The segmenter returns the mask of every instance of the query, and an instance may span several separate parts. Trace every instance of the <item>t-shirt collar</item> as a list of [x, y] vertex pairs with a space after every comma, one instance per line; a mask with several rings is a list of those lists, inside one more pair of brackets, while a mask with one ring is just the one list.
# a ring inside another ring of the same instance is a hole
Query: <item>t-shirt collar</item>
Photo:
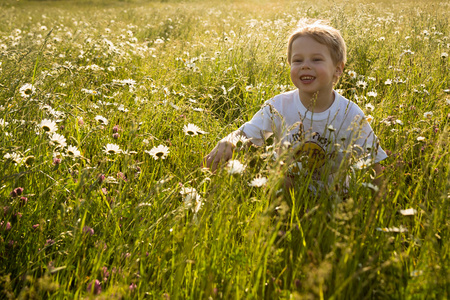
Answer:
[[336, 113], [337, 109], [338, 109], [341, 96], [334, 90], [333, 89], [334, 97], [335, 95], [334, 100], [331, 106], [326, 110], [322, 112], [318, 113], [314, 113], [306, 109], [306, 108], [301, 101], [299, 95], [298, 90], [295, 94], [295, 103], [297, 104], [297, 108], [301, 116], [305, 116], [307, 119], [322, 120], [326, 119], [330, 116], [334, 116]]

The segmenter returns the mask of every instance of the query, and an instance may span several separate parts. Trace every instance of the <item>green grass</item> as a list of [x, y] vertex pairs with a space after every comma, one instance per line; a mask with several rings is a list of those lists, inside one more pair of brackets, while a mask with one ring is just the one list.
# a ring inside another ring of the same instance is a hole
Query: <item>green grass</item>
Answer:
[[[101, 283], [100, 298], [217, 299], [444, 299], [450, 297], [449, 230], [449, 160], [450, 74], [449, 4], [444, 1], [358, 2], [231, 1], [227, 2], [133, 1], [8, 1], [0, 3], [0, 207], [0, 298], [90, 298], [88, 287], [95, 279]], [[307, 179], [298, 182], [292, 192], [279, 192], [286, 169], [266, 154], [266, 147], [237, 150], [234, 157], [248, 166], [242, 175], [230, 176], [225, 169], [213, 174], [201, 168], [202, 159], [223, 137], [251, 118], [265, 100], [291, 88], [285, 51], [287, 36], [301, 17], [326, 18], [342, 32], [348, 48], [348, 64], [336, 88], [374, 118], [371, 124], [390, 156], [381, 164], [385, 167], [385, 181], [378, 197], [360, 184], [369, 174], [355, 173], [347, 201], [328, 189], [315, 196], [308, 189]], [[67, 155], [67, 147], [58, 151], [38, 126], [44, 118], [57, 121], [58, 133], [82, 153], [75, 160]], [[203, 204], [198, 211], [180, 193], [185, 187], [195, 188]], [[167, 159], [155, 160], [146, 152], [159, 145], [169, 146]], [[197, 125], [208, 134], [187, 137], [182, 129], [190, 122]], [[247, 185], [256, 176], [265, 176], [269, 182], [260, 189]], [[106, 155], [104, 146], [114, 143], [127, 153]], [[28, 82], [37, 90], [29, 97], [23, 97], [19, 90]], [[416, 215], [404, 216], [398, 211], [409, 208], [417, 210]], [[393, 227], [408, 229], [399, 233], [380, 230]], [[94, 118], [99, 115], [107, 118], [108, 124], [99, 124]], [[20, 186], [24, 194], [14, 197], [10, 193]], [[367, 83], [365, 90], [357, 85], [359, 79]], [[7, 159], [16, 152], [23, 160]], [[116, 81], [134, 79], [131, 86]], [[366, 104], [375, 106], [369, 113]], [[348, 71], [358, 74], [353, 79]]]

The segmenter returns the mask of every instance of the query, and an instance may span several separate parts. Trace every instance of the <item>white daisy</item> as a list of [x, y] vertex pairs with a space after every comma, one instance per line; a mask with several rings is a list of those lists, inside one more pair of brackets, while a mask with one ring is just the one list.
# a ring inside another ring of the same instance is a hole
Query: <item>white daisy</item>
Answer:
[[328, 126], [327, 125], [327, 129], [332, 132], [337, 130], [336, 129], [332, 124]]
[[431, 119], [433, 115], [433, 112], [429, 111], [430, 112], [425, 112], [423, 115], [424, 118], [427, 119]]
[[367, 188], [371, 189], [376, 192], [380, 191], [379, 190], [378, 186], [375, 185], [371, 183], [362, 183], [361, 185]]
[[111, 143], [104, 146], [104, 152], [108, 155], [112, 155], [121, 153], [122, 151], [118, 145], [116, 144], [111, 144]]
[[376, 91], [371, 91], [367, 93], [367, 96], [370, 97], [377, 97], [377, 95], [378, 95]]
[[362, 159], [357, 162], [352, 166], [355, 167], [357, 169], [365, 169], [373, 164], [373, 160], [369, 158], [370, 159]]
[[19, 91], [22, 97], [27, 98], [34, 94], [36, 89], [35, 88], [32, 84], [28, 83], [25, 83], [19, 90]]
[[240, 147], [244, 145], [250, 141], [250, 139], [249, 139], [243, 135], [235, 132], [233, 132], [224, 138], [223, 140], [227, 141], [234, 145], [236, 147]]
[[367, 114], [366, 119], [369, 124], [373, 121], [374, 117], [372, 115], [368, 115]]
[[372, 112], [374, 109], [375, 108], [374, 105], [373, 105], [370, 103], [369, 103], [365, 105], [365, 107], [368, 112]]
[[354, 71], [350, 70], [349, 69], [348, 74], [352, 79], [355, 79], [357, 77], [357, 73]]
[[229, 175], [239, 174], [243, 174], [241, 173], [245, 170], [246, 166], [241, 163], [237, 160], [230, 160], [227, 165]]
[[360, 80], [356, 82], [356, 86], [361, 88], [364, 89], [367, 87], [367, 82], [363, 81], [364, 80]]
[[40, 129], [41, 129], [45, 132], [50, 134], [56, 132], [57, 130], [58, 129], [55, 121], [47, 119], [43, 119], [38, 125]]
[[8, 126], [9, 122], [5, 121], [4, 119], [0, 119], [0, 127], [4, 128], [4, 127]]
[[118, 106], [118, 110], [123, 112], [127, 112], [130, 111], [126, 108], [125, 108], [123, 104], [122, 104]]
[[76, 158], [81, 156], [81, 154], [77, 147], [75, 146], [69, 145], [67, 148], [66, 152], [68, 156], [71, 156], [72, 158]]
[[259, 187], [264, 186], [267, 182], [268, 181], [266, 177], [257, 176], [259, 177], [255, 177], [249, 184], [249, 186], [255, 187]]
[[169, 153], [169, 147], [162, 145], [158, 145], [160, 146], [154, 147], [149, 151], [144, 151], [147, 153], [151, 156], [156, 160], [161, 159], [165, 159]]
[[417, 210], [412, 208], [408, 208], [410, 209], [400, 210], [400, 214], [407, 216], [416, 214], [417, 212]]
[[183, 130], [183, 132], [187, 135], [191, 136], [195, 136], [199, 134], [206, 134], [206, 132], [205, 132], [198, 127], [197, 125], [189, 123], [190, 124], [184, 125]]
[[95, 119], [99, 124], [106, 125], [108, 124], [108, 120], [105, 117], [98, 115], [95, 118]]
[[17, 164], [21, 164], [23, 160], [23, 157], [19, 154], [15, 152], [11, 153], [6, 153], [3, 158], [7, 160], [11, 160], [15, 162]]
[[190, 208], [194, 213], [197, 213], [200, 209], [203, 204], [203, 202], [201, 197], [198, 193], [195, 188], [186, 187], [182, 187], [180, 194], [182, 195], [184, 203], [186, 208]]
[[63, 148], [67, 145], [66, 143], [66, 139], [64, 136], [57, 133], [53, 133], [51, 137], [50, 138], [50, 144], [56, 147], [57, 148]]
[[420, 137], [417, 137], [417, 141], [422, 142], [426, 140], [426, 138], [422, 136], [418, 136]]

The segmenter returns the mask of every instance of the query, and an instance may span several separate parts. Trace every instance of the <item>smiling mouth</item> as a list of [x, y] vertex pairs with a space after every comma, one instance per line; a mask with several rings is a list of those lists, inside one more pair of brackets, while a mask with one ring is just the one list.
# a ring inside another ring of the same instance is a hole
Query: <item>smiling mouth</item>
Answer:
[[300, 76], [300, 80], [303, 82], [308, 83], [308, 82], [312, 82], [315, 78], [314, 76], [308, 76], [310, 75], [306, 76], [306, 75], [304, 76]]

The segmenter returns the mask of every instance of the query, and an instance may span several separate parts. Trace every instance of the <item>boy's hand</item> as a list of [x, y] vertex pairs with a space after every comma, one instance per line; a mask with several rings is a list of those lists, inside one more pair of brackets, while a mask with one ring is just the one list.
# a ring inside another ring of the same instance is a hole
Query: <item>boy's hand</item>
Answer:
[[226, 162], [232, 158], [232, 157], [234, 146], [231, 142], [227, 141], [219, 141], [217, 145], [215, 147], [205, 158], [206, 163], [206, 167], [211, 168], [211, 171], [214, 172], [220, 164]]

